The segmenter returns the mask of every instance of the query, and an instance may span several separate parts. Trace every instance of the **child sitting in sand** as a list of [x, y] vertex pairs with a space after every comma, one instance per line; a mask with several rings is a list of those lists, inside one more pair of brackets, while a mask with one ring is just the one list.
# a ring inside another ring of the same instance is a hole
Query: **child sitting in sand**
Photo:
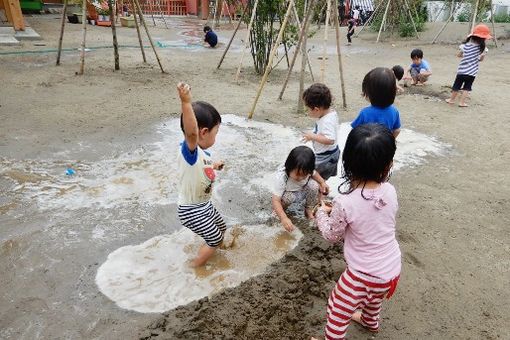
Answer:
[[203, 30], [205, 34], [204, 41], [212, 48], [213, 48], [217, 45], [218, 41], [218, 38], [216, 34], [211, 28], [212, 27], [205, 25], [207, 26], [204, 26]]
[[429, 64], [423, 57], [423, 51], [420, 49], [413, 49], [411, 52], [411, 56], [412, 62], [408, 70], [408, 74], [407, 79], [412, 79], [412, 85], [422, 86], [428, 79], [432, 74], [431, 69]]
[[390, 130], [379, 124], [367, 124], [355, 128], [349, 133], [342, 158], [346, 190], [334, 199], [332, 207], [323, 203], [316, 213], [316, 223], [325, 240], [336, 243], [343, 241], [344, 256], [347, 266], [331, 293], [328, 301], [325, 339], [344, 339], [351, 319], [373, 332], [377, 332], [379, 328], [380, 314], [383, 300], [391, 297], [395, 290], [399, 279], [401, 268], [401, 254], [396, 237], [396, 215], [398, 208], [397, 195], [394, 187], [387, 181], [396, 149], [395, 139]]
[[357, 117], [351, 124], [352, 128], [369, 123], [378, 123], [387, 127], [393, 134], [395, 138], [399, 135], [401, 126], [399, 112], [393, 105], [396, 95], [396, 79], [393, 71], [387, 68], [378, 67], [372, 70], [365, 75], [362, 85], [362, 94], [370, 101], [371, 105], [362, 109]]
[[468, 106], [465, 101], [472, 89], [472, 85], [479, 70], [479, 63], [483, 61], [488, 51], [485, 45], [485, 40], [493, 38], [491, 37], [489, 28], [483, 24], [475, 25], [473, 32], [468, 37], [464, 43], [459, 46], [460, 50], [457, 56], [462, 58], [457, 70], [457, 75], [453, 83], [451, 97], [445, 101], [450, 104], [454, 104], [459, 91], [463, 90], [459, 101], [459, 107], [466, 107]]
[[223, 162], [212, 163], [210, 155], [206, 150], [214, 144], [221, 120], [221, 116], [213, 106], [205, 102], [191, 102], [191, 93], [190, 86], [180, 82], [177, 87], [181, 102], [182, 111], [181, 120], [181, 126], [185, 139], [181, 145], [178, 158], [179, 180], [178, 216], [182, 224], [204, 239], [205, 243], [199, 250], [197, 257], [192, 262], [192, 266], [196, 267], [204, 265], [222, 242], [226, 228], [225, 222], [211, 202], [212, 188], [215, 178], [215, 170], [223, 169]]
[[319, 190], [324, 194], [329, 193], [329, 187], [315, 169], [315, 156], [313, 151], [307, 146], [299, 146], [291, 150], [283, 167], [279, 168], [276, 174], [272, 198], [272, 207], [284, 228], [289, 232], [294, 231], [294, 225], [284, 210], [293, 203], [297, 203], [305, 201], [305, 214], [307, 218], [313, 219], [313, 210], [319, 201]]
[[395, 76], [396, 80], [397, 93], [402, 93], [404, 92], [404, 88], [403, 87], [399, 85], [399, 81], [402, 80], [402, 79], [404, 75], [404, 71], [403, 67], [399, 65], [396, 65], [392, 67], [392, 70]]
[[320, 175], [325, 180], [337, 175], [338, 162], [340, 157], [340, 151], [337, 142], [337, 138], [338, 116], [336, 111], [330, 108], [332, 100], [330, 89], [325, 84], [315, 83], [303, 92], [303, 102], [307, 108], [310, 117], [318, 119], [313, 132], [304, 133], [303, 139], [305, 142], [312, 141], [315, 155], [315, 169]]

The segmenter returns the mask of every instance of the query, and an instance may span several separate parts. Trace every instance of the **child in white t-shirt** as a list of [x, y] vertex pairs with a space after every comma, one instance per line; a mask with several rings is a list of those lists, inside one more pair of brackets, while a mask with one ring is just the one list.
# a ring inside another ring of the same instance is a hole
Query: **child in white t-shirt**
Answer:
[[309, 116], [318, 119], [313, 132], [304, 133], [303, 139], [305, 142], [312, 141], [314, 151], [316, 158], [315, 169], [324, 180], [337, 175], [338, 162], [340, 157], [340, 152], [337, 141], [338, 116], [336, 111], [330, 108], [332, 100], [331, 91], [325, 84], [317, 83], [312, 85], [304, 91], [303, 96], [304, 103], [308, 110]]
[[305, 202], [305, 214], [307, 218], [313, 219], [313, 209], [319, 202], [319, 190], [324, 194], [329, 193], [329, 187], [315, 169], [315, 156], [313, 151], [307, 146], [297, 146], [289, 154], [283, 167], [279, 168], [276, 174], [272, 195], [272, 207], [285, 229], [291, 233], [294, 229], [294, 225], [284, 210], [293, 203]]

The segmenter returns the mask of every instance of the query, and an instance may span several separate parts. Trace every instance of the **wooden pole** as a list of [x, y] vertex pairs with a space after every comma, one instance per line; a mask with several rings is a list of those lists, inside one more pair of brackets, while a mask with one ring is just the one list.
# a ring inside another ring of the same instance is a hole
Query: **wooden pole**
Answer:
[[416, 25], [415, 24], [414, 18], [412, 14], [410, 6], [407, 0], [403, 0], [405, 5], [407, 8], [409, 16], [411, 20], [412, 25], [416, 35], [417, 39], [419, 39], [419, 36]]
[[388, 11], [390, 6], [391, 0], [388, 0], [388, 1], [383, 17], [380, 28], [378, 34], [376, 42], [379, 42], [380, 37], [381, 33], [386, 21]]
[[226, 49], [225, 49], [217, 67], [217, 69], [219, 69], [229, 49], [240, 26], [247, 11], [248, 7], [248, 5], [247, 4], [244, 8], [240, 18], [236, 27], [227, 45]]
[[166, 73], [164, 70], [154, 44], [152, 38], [148, 29], [138, 0], [132, 0], [134, 1], [138, 11], [141, 14], [140, 17], [142, 24], [144, 27], [150, 43], [155, 55], [160, 68], [162, 73]]
[[249, 112], [248, 117], [250, 119], [252, 118], [259, 98], [262, 91], [266, 82], [273, 60], [281, 41], [291, 12], [294, 5], [293, 0], [290, 0], [284, 19], [281, 25], [280, 30], [275, 43], [271, 52], [265, 71], [258, 89], [257, 94], [251, 109]]
[[301, 53], [306, 53], [306, 48], [300, 48], [303, 46], [303, 42], [307, 34], [308, 30], [309, 22], [311, 17], [312, 7], [315, 3], [315, 0], [310, 0], [310, 6], [306, 12], [304, 22], [300, 29], [300, 33], [299, 37], [294, 54], [283, 85], [280, 93], [278, 97], [279, 100], [282, 100], [283, 95], [285, 91], [292, 72], [294, 66], [298, 55], [300, 51], [304, 51]]
[[[297, 113], [301, 115], [304, 111], [304, 102], [302, 97], [303, 95], [304, 89], [305, 71], [304, 71], [306, 66], [305, 64], [304, 55], [302, 55], [299, 83], [298, 98]], [[303, 39], [303, 50], [306, 50], [307, 40], [307, 34], [305, 34]], [[312, 7], [309, 7], [310, 11], [312, 11]]]
[[[341, 85], [341, 89], [343, 108], [347, 108], [345, 88], [343, 73], [342, 57], [341, 53], [340, 36], [340, 31], [339, 27], [340, 25], [338, 15], [338, 11], [334, 9], [333, 13], [334, 12], [333, 16], [335, 28], [336, 36], [336, 42], [338, 62], [340, 79]], [[338, 8], [338, 4], [337, 0], [334, 0], [335, 4], [335, 8]]]
[[83, 75], [84, 73], [85, 56], [86, 36], [86, 27], [87, 23], [86, 16], [86, 6], [87, 0], [83, 0], [82, 5], [82, 40], [81, 44], [80, 65], [80, 69], [78, 73], [78, 75]]
[[320, 80], [323, 84], [325, 80], [325, 74], [326, 60], [327, 52], [328, 34], [328, 30], [330, 17], [331, 9], [331, 0], [327, 0], [326, 18], [325, 23], [324, 33], [323, 48], [323, 52], [321, 66], [321, 71]]
[[[306, 55], [306, 57], [307, 63], [312, 80], [312, 82], [314, 82], [314, 78], [312, 69], [311, 64], [309, 58], [308, 52], [305, 49], [304, 52]], [[297, 21], [298, 30], [301, 31], [302, 27], [299, 17], [296, 7], [295, 5], [293, 8], [293, 10], [295, 17], [296, 23]], [[307, 8], [306, 5], [305, 3], [305, 8]], [[306, 11], [305, 13], [304, 11], [304, 17], [305, 15]], [[297, 48], [296, 49], [297, 51]]]
[[440, 30], [436, 35], [432, 41], [431, 43], [434, 45], [437, 39], [444, 30], [453, 17], [453, 16], [455, 12], [453, 9], [454, 7], [455, 1], [452, 1], [452, 5], [450, 14], [448, 18]]
[[470, 30], [469, 29], [468, 36], [472, 32], [476, 23], [476, 19], [478, 11], [479, 0], [476, 0], [476, 2], [473, 13], [472, 22]]
[[60, 64], [60, 60], [62, 48], [63, 39], [64, 31], [66, 20], [66, 16], [68, 0], [64, 0], [63, 10], [61, 22], [61, 27], [59, 39], [57, 56], [56, 65], [57, 66], [61, 65]]
[[495, 23], [494, 18], [493, 6], [493, 2], [492, 0], [490, 1], [491, 15], [491, 19], [493, 30], [493, 37], [496, 47], [497, 49], [498, 47], [498, 45], [496, 35]]
[[113, 8], [112, 0], [108, 0], [108, 4], [110, 12], [111, 18], [111, 25], [113, 42], [114, 54], [114, 65], [115, 70], [120, 70], [118, 45], [116, 31], [116, 24], [115, 22], [116, 14]]
[[145, 63], [147, 62], [146, 57], [144, 50], [140, 29], [138, 21], [137, 16], [138, 11], [137, 10], [133, 0], [130, 0], [133, 10], [133, 14], [135, 25], [137, 31], [138, 39], [140, 46], [143, 59], [144, 64]]
[[241, 70], [245, 52], [249, 47], [249, 42], [250, 34], [255, 17], [257, 9], [258, 4], [258, 0], [255, 0], [254, 6], [253, 6], [251, 18], [248, 27], [245, 39], [245, 45], [241, 52], [241, 54], [238, 68], [236, 73], [235, 80], [237, 83], [238, 81]]

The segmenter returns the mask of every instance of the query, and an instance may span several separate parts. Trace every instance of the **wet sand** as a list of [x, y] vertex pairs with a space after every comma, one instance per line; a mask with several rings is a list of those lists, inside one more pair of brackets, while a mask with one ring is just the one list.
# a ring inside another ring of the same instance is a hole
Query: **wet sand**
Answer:
[[[30, 186], [48, 179], [32, 170], [35, 164], [52, 170], [53, 179], [74, 160], [78, 170], [88, 171], [90, 165], [131, 153], [143, 160], [148, 148], [162, 138], [159, 134], [146, 134], [176, 116], [179, 110], [174, 84], [181, 79], [192, 84], [195, 98], [212, 102], [222, 113], [246, 114], [256, 91], [258, 78], [251, 67], [245, 68], [239, 85], [233, 81], [239, 54], [229, 54], [221, 70], [214, 70], [223, 50], [165, 48], [160, 50], [167, 74], [162, 74], [148, 49], [149, 65], [142, 64], [139, 50], [124, 47], [121, 52], [121, 72], [112, 72], [113, 50], [95, 49], [87, 55], [86, 76], [77, 78], [79, 53], [65, 52], [62, 67], [54, 67], [55, 54], [40, 54], [0, 56], [0, 112], [1, 124], [0, 227], [0, 337], [11, 339], [79, 338], [254, 339], [304, 339], [311, 335], [320, 336], [324, 323], [327, 296], [344, 267], [340, 246], [329, 246], [308, 224], [298, 224], [304, 235], [298, 246], [281, 260], [269, 266], [265, 273], [223, 292], [164, 313], [145, 314], [124, 310], [99, 292], [94, 280], [98, 268], [112, 251], [129, 244], [140, 244], [153, 237], [168, 233], [168, 226], [175, 222], [175, 205], [147, 206], [142, 197], [135, 197], [118, 211], [97, 205], [92, 219], [88, 216], [93, 199], [83, 200], [83, 208], [73, 210], [71, 216], [59, 213], [70, 207], [41, 209], [43, 200], [28, 200], [24, 194]], [[464, 109], [443, 104], [455, 75], [458, 60], [454, 57], [456, 45], [467, 29], [462, 25], [454, 25], [441, 36], [451, 37], [452, 45], [431, 45], [391, 39], [377, 46], [369, 33], [343, 48], [348, 110], [340, 110], [340, 88], [334, 55], [330, 55], [326, 83], [333, 88], [342, 123], [353, 119], [365, 102], [359, 95], [362, 77], [372, 67], [408, 63], [410, 49], [422, 46], [434, 72], [429, 85], [422, 89], [412, 88], [395, 102], [401, 112], [403, 126], [432, 137], [452, 147], [447, 157], [426, 157], [426, 163], [401, 170], [392, 180], [399, 194], [398, 236], [403, 255], [403, 274], [397, 293], [384, 307], [380, 339], [506, 339], [510, 331], [508, 280], [510, 274], [508, 226], [510, 222], [508, 101], [508, 44], [491, 50], [474, 84], [470, 108]], [[283, 68], [274, 70], [257, 109], [254, 119], [303, 129], [312, 127], [313, 121], [294, 112], [298, 86], [295, 74], [282, 102], [276, 99], [285, 72]], [[239, 218], [247, 221], [268, 210], [269, 199], [258, 194], [250, 198], [229, 190], [221, 207], [228, 215], [240, 210]], [[27, 18], [45, 40], [47, 47], [36, 47], [27, 42], [21, 47], [2, 48], [2, 52], [56, 47], [59, 19], [46, 16]], [[91, 47], [110, 44], [109, 30], [92, 26], [87, 35]], [[153, 35], [160, 41], [181, 41], [180, 29], [154, 28]], [[78, 47], [80, 39], [80, 25], [67, 25], [64, 47]], [[320, 69], [321, 37], [311, 39], [313, 67], [317, 77]], [[119, 29], [119, 42], [131, 45], [136, 44], [136, 30]], [[370, 335], [354, 325], [349, 331], [353, 339], [364, 339]], [[438, 27], [423, 34], [423, 40], [430, 41]], [[47, 189], [56, 195], [73, 185]], [[117, 186], [130, 184], [119, 172]], [[228, 39], [230, 30], [220, 31], [220, 38]], [[92, 186], [90, 196], [104, 189]]]

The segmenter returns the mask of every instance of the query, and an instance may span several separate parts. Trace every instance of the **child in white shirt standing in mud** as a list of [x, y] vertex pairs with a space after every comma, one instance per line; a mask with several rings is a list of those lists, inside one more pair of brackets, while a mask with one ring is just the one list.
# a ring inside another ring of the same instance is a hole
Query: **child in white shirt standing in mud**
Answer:
[[223, 162], [212, 163], [210, 155], [206, 150], [214, 144], [221, 120], [221, 116], [213, 106], [205, 102], [191, 102], [191, 90], [189, 85], [180, 82], [177, 87], [182, 107], [181, 126], [185, 139], [181, 145], [178, 159], [179, 183], [178, 215], [182, 224], [204, 239], [205, 243], [199, 250], [197, 257], [190, 264], [195, 267], [204, 265], [223, 241], [226, 225], [223, 219], [211, 202], [212, 188], [215, 178], [215, 170], [223, 169]]
[[380, 313], [384, 298], [389, 299], [394, 292], [400, 276], [401, 266], [401, 252], [395, 235], [396, 215], [398, 208], [397, 195], [394, 187], [387, 182], [396, 149], [395, 138], [390, 130], [380, 124], [365, 124], [355, 128], [349, 133], [343, 153], [342, 159], [344, 170], [343, 176], [344, 182], [339, 188], [340, 194], [334, 199], [332, 207], [323, 203], [316, 213], [316, 223], [324, 238], [332, 242], [344, 242], [343, 249], [347, 267], [340, 277], [328, 300], [325, 339], [344, 339], [351, 320], [359, 323], [369, 330], [375, 332], [379, 330]]
[[340, 151], [337, 142], [338, 116], [336, 111], [330, 108], [332, 101], [332, 97], [330, 89], [325, 84], [317, 83], [312, 85], [303, 92], [303, 101], [308, 110], [309, 116], [317, 119], [314, 130], [303, 135], [304, 142], [312, 141], [315, 157], [315, 169], [325, 181], [336, 175], [340, 156]]

